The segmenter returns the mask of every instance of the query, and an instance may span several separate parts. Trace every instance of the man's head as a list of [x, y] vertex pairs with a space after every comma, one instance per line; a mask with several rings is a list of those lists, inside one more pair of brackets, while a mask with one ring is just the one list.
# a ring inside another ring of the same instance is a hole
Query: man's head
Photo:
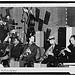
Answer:
[[17, 33], [18, 35], [17, 30], [11, 30], [10, 32], [10, 36], [14, 38], [19, 36], [17, 36]]
[[55, 44], [55, 37], [54, 36], [50, 36], [48, 40], [49, 40], [50, 44]]
[[69, 40], [72, 45], [75, 45], [75, 35], [72, 35]]
[[18, 38], [14, 38], [13, 40], [13, 44], [18, 44], [19, 43], [19, 39]]
[[35, 37], [33, 36], [32, 35], [29, 39], [29, 43], [34, 43]]
[[10, 15], [6, 15], [6, 17], [9, 21], [10, 18]]

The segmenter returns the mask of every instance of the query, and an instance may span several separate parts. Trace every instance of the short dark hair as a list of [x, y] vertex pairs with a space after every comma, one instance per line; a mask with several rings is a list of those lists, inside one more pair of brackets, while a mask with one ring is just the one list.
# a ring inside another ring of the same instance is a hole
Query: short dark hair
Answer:
[[7, 18], [8, 15], [10, 18], [10, 15], [8, 14], [5, 16]]
[[70, 39], [73, 38], [74, 38], [75, 41], [75, 35], [71, 35], [71, 37], [70, 37], [69, 41], [71, 44], [71, 40]]

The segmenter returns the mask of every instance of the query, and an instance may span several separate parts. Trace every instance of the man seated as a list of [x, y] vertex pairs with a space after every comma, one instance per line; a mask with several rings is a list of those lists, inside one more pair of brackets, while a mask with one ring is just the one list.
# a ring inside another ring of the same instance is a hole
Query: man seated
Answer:
[[4, 55], [0, 58], [2, 62], [4, 67], [9, 67], [10, 66], [9, 63], [13, 58], [14, 61], [18, 61], [21, 54], [23, 50], [23, 48], [19, 39], [17, 38], [13, 38], [12, 41], [13, 44], [8, 44], [5, 50], [5, 51]]
[[9, 57], [10, 49], [9, 51], [8, 46], [5, 50], [5, 53], [1, 56], [3, 57], [0, 57], [1, 62], [4, 67], [9, 67]]
[[13, 41], [14, 46], [11, 48], [11, 58], [14, 58], [15, 61], [18, 61], [21, 54], [23, 50], [22, 44], [20, 40], [18, 38], [14, 38]]
[[9, 53], [10, 51], [8, 47], [5, 43], [1, 43], [3, 44], [0, 43], [0, 57], [1, 64], [5, 67], [9, 67], [9, 61], [8, 63], [9, 59]]
[[[15, 35], [16, 31], [14, 30], [12, 30], [12, 31], [8, 33], [8, 35], [5, 39], [3, 43], [5, 45], [6, 49], [5, 48], [5, 53], [1, 58], [2, 61], [4, 66], [7, 64], [5, 63], [9, 61], [6, 60], [11, 60], [9, 59], [14, 58], [14, 60], [18, 60], [21, 52], [19, 52], [23, 49], [21, 44], [20, 40], [19, 40], [17, 35]], [[17, 54], [17, 55], [16, 56], [16, 54]]]
[[36, 57], [38, 46], [36, 46], [36, 44], [34, 42], [34, 36], [31, 36], [29, 39], [29, 43], [25, 45], [24, 50], [21, 56], [20, 55], [21, 60], [24, 60], [25, 62], [25, 66], [32, 67], [33, 65], [33, 61], [34, 63], [36, 61]]
[[[66, 62], [75, 62], [75, 35], [72, 35], [69, 40], [70, 43], [67, 48], [66, 48], [62, 50], [61, 51], [60, 53], [64, 55], [62, 56], [67, 56], [65, 63]], [[62, 58], [62, 60], [63, 60], [63, 59]]]
[[3, 53], [4, 55], [5, 49], [4, 45], [1, 41], [0, 39], [0, 57], [2, 57]]
[[[57, 66], [58, 64], [58, 58], [59, 50], [58, 46], [55, 42], [55, 37], [54, 36], [50, 36], [48, 40], [49, 40], [50, 44], [50, 46], [47, 50], [44, 55], [41, 59], [43, 64], [47, 64], [48, 67], [53, 66]], [[43, 58], [43, 59], [42, 60], [42, 58]]]

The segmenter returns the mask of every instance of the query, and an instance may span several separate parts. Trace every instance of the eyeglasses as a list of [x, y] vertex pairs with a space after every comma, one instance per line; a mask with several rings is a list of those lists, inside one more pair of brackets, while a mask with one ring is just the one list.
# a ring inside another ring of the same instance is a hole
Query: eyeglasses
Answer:
[[55, 40], [55, 38], [49, 38], [51, 39], [47, 39], [50, 40]]

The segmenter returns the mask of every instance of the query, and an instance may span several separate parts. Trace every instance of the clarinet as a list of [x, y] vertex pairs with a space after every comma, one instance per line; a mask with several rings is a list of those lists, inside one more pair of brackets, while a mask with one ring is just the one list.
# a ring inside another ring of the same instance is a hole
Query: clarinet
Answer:
[[40, 63], [49, 56], [44, 55], [44, 56], [40, 58]]
[[40, 59], [40, 63], [41, 62], [48, 57], [49, 53], [48, 55], [49, 50], [51, 50], [51, 46], [50, 46], [45, 53]]

